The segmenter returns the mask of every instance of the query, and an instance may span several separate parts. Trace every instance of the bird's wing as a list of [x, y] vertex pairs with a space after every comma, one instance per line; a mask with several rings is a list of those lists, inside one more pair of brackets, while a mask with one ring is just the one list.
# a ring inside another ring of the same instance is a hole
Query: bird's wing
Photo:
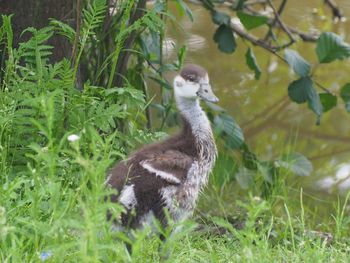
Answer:
[[169, 150], [165, 152], [148, 158], [147, 158], [140, 162], [140, 165], [150, 173], [155, 175], [172, 184], [180, 184], [186, 177], [189, 169], [194, 161], [193, 157], [190, 156], [175, 150]]
[[121, 161], [111, 170], [109, 172], [106, 180], [106, 184], [113, 187], [119, 191], [117, 192], [121, 192], [125, 185], [127, 181], [127, 180], [130, 170], [129, 166], [127, 165], [125, 161]]

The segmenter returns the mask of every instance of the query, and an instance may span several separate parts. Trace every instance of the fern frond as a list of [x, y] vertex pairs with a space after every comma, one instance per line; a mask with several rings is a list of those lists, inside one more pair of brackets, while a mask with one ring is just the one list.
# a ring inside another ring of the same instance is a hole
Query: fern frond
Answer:
[[8, 48], [12, 48], [13, 42], [13, 32], [11, 24], [11, 21], [12, 15], [8, 16], [4, 15], [2, 15], [2, 19], [3, 23], [2, 28], [2, 36], [6, 35], [7, 42], [7, 46]]
[[84, 15], [82, 32], [83, 40], [85, 36], [89, 36], [93, 34], [93, 30], [100, 26], [103, 21], [105, 17], [107, 7], [106, 0], [94, 0], [92, 4], [88, 5], [87, 9], [83, 9], [83, 17]]
[[72, 87], [74, 82], [73, 77], [73, 72], [71, 69], [71, 64], [69, 60], [65, 59], [61, 61], [61, 68], [59, 72], [58, 73], [59, 78], [62, 80], [62, 88], [64, 89]]
[[47, 60], [50, 55], [52, 54], [51, 50], [53, 47], [45, 44], [53, 35], [53, 27], [46, 27], [39, 30], [37, 30], [34, 28], [29, 28], [25, 30], [22, 34], [25, 32], [29, 32], [33, 35], [29, 41], [20, 44], [21, 55], [27, 65], [32, 66], [36, 68], [39, 76], [41, 76], [42, 64], [43, 60]]
[[8, 57], [4, 78], [4, 83], [7, 84], [12, 75], [13, 74], [15, 65], [13, 51], [13, 32], [11, 24], [11, 19], [12, 15], [8, 16], [2, 15], [3, 24], [1, 28], [2, 28], [2, 36], [3, 38], [6, 34], [6, 42]]
[[68, 25], [60, 21], [53, 19], [51, 19], [49, 25], [53, 27], [55, 31], [56, 32], [60, 35], [64, 36], [65, 37], [72, 43], [74, 40], [75, 35], [76, 33], [74, 29]]
[[107, 5], [106, 0], [94, 0], [92, 4], [87, 6], [89, 7], [88, 8], [83, 10], [83, 24], [82, 33], [81, 35], [79, 51], [77, 57], [75, 61], [73, 79], [75, 80], [81, 56], [86, 44], [89, 37], [93, 34], [94, 30], [102, 24], [103, 20], [104, 20], [107, 8]]

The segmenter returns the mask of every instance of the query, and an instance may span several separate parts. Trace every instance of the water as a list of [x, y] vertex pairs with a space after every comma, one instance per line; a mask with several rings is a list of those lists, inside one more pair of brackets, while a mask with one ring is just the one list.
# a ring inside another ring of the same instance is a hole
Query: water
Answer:
[[[328, 195], [346, 192], [350, 187], [350, 114], [346, 112], [342, 101], [338, 99], [338, 106], [330, 112], [325, 113], [322, 118], [320, 127], [315, 125], [316, 121], [315, 115], [304, 105], [298, 105], [290, 101], [287, 96], [287, 85], [297, 78], [282, 61], [258, 47], [253, 48], [262, 71], [262, 75], [259, 81], [254, 80], [254, 75], [245, 64], [245, 52], [250, 44], [239, 39], [237, 43], [238, 47], [235, 53], [228, 55], [220, 52], [212, 39], [216, 26], [212, 23], [210, 13], [199, 5], [190, 4], [194, 17], [193, 23], [186, 17], [176, 17], [183, 30], [169, 24], [167, 31], [167, 43], [175, 43], [179, 46], [185, 43], [188, 47], [187, 62], [193, 62], [201, 65], [207, 69], [215, 92], [220, 99], [219, 105], [225, 108], [236, 119], [243, 129], [247, 143], [263, 159], [273, 159], [289, 150], [300, 152], [309, 158], [315, 167], [312, 176], [305, 178], [295, 178], [305, 189], [309, 194], [318, 194], [324, 198]], [[322, 1], [300, 1], [294, 0], [288, 2], [286, 9], [283, 14], [282, 19], [300, 30], [324, 31], [331, 30], [344, 37], [346, 41], [350, 43], [350, 0], [337, 1], [348, 20], [337, 24], [332, 23], [329, 9], [322, 5]], [[318, 65], [314, 44], [300, 42], [291, 46], [315, 66], [314, 79], [336, 94], [339, 94], [341, 86], [350, 81], [350, 61], [335, 62], [329, 65]], [[166, 56], [171, 56], [174, 52], [172, 45], [166, 45]], [[264, 29], [258, 29], [257, 34], [261, 34]], [[230, 9], [222, 9], [229, 13]]]

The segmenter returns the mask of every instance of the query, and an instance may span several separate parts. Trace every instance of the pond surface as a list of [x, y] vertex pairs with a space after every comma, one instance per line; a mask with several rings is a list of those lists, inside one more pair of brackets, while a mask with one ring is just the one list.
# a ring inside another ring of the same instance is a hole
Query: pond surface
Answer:
[[[236, 52], [229, 55], [220, 52], [212, 39], [216, 28], [208, 11], [196, 4], [190, 4], [194, 17], [194, 23], [184, 16], [177, 19], [183, 30], [169, 23], [166, 36], [166, 43], [176, 43], [179, 48], [182, 44], [188, 45], [187, 62], [193, 62], [201, 65], [207, 69], [215, 92], [220, 99], [219, 105], [226, 109], [237, 121], [241, 125], [247, 142], [255, 153], [263, 159], [270, 160], [288, 151], [297, 151], [308, 157], [314, 165], [314, 171], [311, 177], [295, 178], [302, 185], [306, 192], [327, 198], [346, 191], [350, 186], [350, 114], [346, 112], [342, 101], [338, 100], [338, 107], [324, 114], [321, 120], [321, 125], [317, 127], [315, 115], [304, 105], [298, 105], [290, 101], [287, 96], [287, 85], [297, 78], [282, 61], [259, 47], [253, 47], [259, 64], [262, 70], [262, 75], [259, 81], [254, 80], [254, 74], [246, 65], [244, 56], [249, 44], [238, 39]], [[323, 1], [316, 0], [304, 1], [294, 0], [288, 2], [282, 18], [285, 22], [301, 30], [324, 31], [331, 30], [342, 36], [346, 41], [350, 43], [350, 0], [336, 0], [348, 19], [346, 22], [332, 23], [329, 9], [322, 5]], [[333, 92], [339, 94], [341, 86], [350, 81], [350, 61], [335, 62], [328, 65], [318, 65], [314, 44], [300, 42], [292, 46], [314, 66], [314, 79]], [[171, 56], [175, 52], [170, 45], [166, 45], [167, 49], [165, 54]], [[256, 34], [260, 34], [265, 29], [258, 29]], [[228, 9], [222, 9], [228, 13], [232, 12]]]

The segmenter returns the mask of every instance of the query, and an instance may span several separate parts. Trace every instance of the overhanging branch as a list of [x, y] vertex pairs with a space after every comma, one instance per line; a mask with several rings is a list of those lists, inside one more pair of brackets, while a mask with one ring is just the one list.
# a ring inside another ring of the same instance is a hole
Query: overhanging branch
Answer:
[[336, 19], [340, 20], [344, 17], [343, 16], [342, 12], [334, 0], [326, 0], [324, 1], [327, 6], [331, 9], [333, 15], [333, 19], [338, 20]]

